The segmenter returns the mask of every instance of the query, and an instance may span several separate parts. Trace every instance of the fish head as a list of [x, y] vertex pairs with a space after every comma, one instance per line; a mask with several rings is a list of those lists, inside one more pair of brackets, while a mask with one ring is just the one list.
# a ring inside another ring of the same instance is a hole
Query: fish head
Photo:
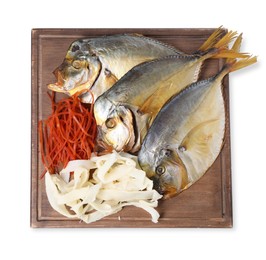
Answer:
[[153, 180], [154, 185], [154, 189], [158, 191], [166, 199], [174, 196], [183, 190], [187, 186], [188, 182], [187, 172], [185, 167], [182, 161], [177, 153], [174, 149], [167, 148], [165, 149], [158, 149], [154, 151], [150, 151], [145, 149], [141, 149], [138, 156], [139, 163], [141, 167], [146, 173], [147, 177]]
[[129, 109], [122, 105], [116, 105], [107, 99], [102, 96], [100, 96], [96, 101], [94, 105], [94, 113], [96, 121], [98, 127], [97, 140], [97, 150], [109, 150], [111, 147], [117, 151], [128, 151], [134, 144], [135, 134], [134, 136], [133, 118], [132, 113]]
[[86, 44], [80, 41], [75, 41], [70, 47], [62, 64], [54, 70], [54, 74], [58, 82], [48, 85], [49, 89], [57, 92], [61, 92], [67, 94], [71, 96], [78, 92], [84, 92], [92, 87], [94, 83], [97, 79], [100, 73], [101, 69], [101, 63], [99, 59], [95, 54], [90, 51], [87, 42]]

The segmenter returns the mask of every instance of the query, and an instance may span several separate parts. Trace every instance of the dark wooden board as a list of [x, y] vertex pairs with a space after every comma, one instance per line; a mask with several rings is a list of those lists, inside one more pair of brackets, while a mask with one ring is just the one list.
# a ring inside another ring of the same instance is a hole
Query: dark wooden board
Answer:
[[[50, 206], [46, 196], [44, 179], [39, 179], [43, 169], [40, 157], [38, 142], [37, 125], [39, 120], [45, 118], [50, 114], [51, 110], [50, 102], [47, 95], [47, 84], [55, 81], [52, 71], [61, 63], [71, 42], [79, 38], [90, 37], [120, 33], [139, 33], [162, 41], [172, 45], [181, 50], [187, 53], [191, 53], [196, 50], [208, 37], [213, 31], [213, 29], [32, 29], [32, 122], [31, 173], [31, 227], [73, 227], [77, 228], [100, 227], [163, 227], [167, 228], [174, 227], [232, 227], [232, 210], [231, 177], [230, 139], [229, 110], [229, 79], [227, 75], [224, 80], [224, 93], [226, 108], [226, 127], [225, 142], [222, 150], [219, 156], [212, 166], [202, 178], [187, 190], [172, 199], [159, 202], [158, 210], [161, 216], [157, 224], [152, 223], [149, 214], [139, 208], [131, 207], [124, 208], [121, 212], [103, 219], [97, 222], [90, 224], [83, 223], [78, 220], [70, 220], [62, 216], [53, 210]], [[207, 60], [201, 74], [201, 79], [215, 74], [223, 65], [223, 60]]]

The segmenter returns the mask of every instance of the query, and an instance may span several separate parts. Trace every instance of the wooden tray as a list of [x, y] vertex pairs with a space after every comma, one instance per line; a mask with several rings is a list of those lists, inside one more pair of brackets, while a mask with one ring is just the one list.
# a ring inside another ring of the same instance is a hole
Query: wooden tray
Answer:
[[[212, 227], [232, 227], [231, 178], [230, 143], [229, 108], [229, 84], [228, 75], [224, 80], [224, 94], [226, 107], [227, 119], [225, 142], [224, 146], [218, 158], [209, 170], [200, 180], [187, 190], [175, 197], [169, 200], [159, 202], [158, 210], [161, 216], [157, 224], [152, 223], [150, 219], [150, 215], [141, 209], [133, 207], [127, 207], [117, 214], [105, 218], [97, 222], [90, 224], [83, 223], [78, 220], [70, 220], [62, 216], [53, 210], [50, 206], [46, 196], [44, 179], [40, 180], [40, 175], [43, 170], [39, 152], [37, 128], [38, 121], [48, 116], [51, 112], [51, 106], [47, 94], [47, 84], [55, 81], [52, 71], [61, 63], [71, 42], [79, 38], [92, 37], [96, 37], [102, 35], [121, 33], [139, 33], [166, 42], [187, 53], [191, 53], [196, 50], [208, 37], [213, 31], [213, 29], [34, 29], [32, 32], [32, 124], [31, 177], [31, 227], [78, 227], [82, 228], [95, 227]], [[201, 79], [215, 74], [223, 65], [223, 60], [211, 60], [206, 62], [201, 74]]]

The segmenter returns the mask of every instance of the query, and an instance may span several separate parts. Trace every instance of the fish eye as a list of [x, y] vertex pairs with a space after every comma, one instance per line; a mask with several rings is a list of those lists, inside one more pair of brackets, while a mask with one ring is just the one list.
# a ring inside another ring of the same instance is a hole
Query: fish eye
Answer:
[[165, 167], [161, 165], [160, 165], [156, 167], [156, 172], [158, 175], [162, 175], [165, 171]]
[[77, 60], [75, 60], [72, 64], [72, 66], [76, 69], [80, 69], [81, 67], [81, 61]]
[[73, 52], [75, 52], [81, 48], [77, 45], [74, 45], [71, 50]]
[[116, 125], [115, 119], [113, 118], [108, 118], [105, 123], [106, 127], [109, 128], [114, 128]]

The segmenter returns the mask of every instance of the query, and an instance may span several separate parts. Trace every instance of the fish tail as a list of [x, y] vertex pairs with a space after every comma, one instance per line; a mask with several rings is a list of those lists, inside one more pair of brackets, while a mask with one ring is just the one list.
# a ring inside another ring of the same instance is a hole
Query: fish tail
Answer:
[[232, 72], [243, 68], [251, 65], [257, 62], [257, 56], [248, 56], [250, 57], [240, 60], [238, 60], [234, 62], [233, 63], [230, 67], [229, 72]]
[[225, 32], [225, 29], [221, 26], [215, 30], [209, 37], [201, 46], [198, 50], [198, 52], [204, 52], [213, 47], [219, 40]]
[[[240, 34], [237, 38], [237, 32], [233, 31], [229, 31], [217, 42], [210, 48], [200, 53], [201, 58], [199, 58], [203, 61], [209, 58], [224, 58], [231, 59], [242, 58], [246, 58], [250, 56], [246, 53], [241, 53], [239, 52], [242, 40], [242, 34]], [[235, 39], [236, 37], [236, 39], [232, 48], [231, 49], [227, 48], [231, 41]]]
[[[215, 50], [217, 50], [217, 54], [215, 54], [211, 57], [214, 58], [227, 58], [227, 62], [234, 60], [232, 59], [241, 58], [247, 58], [251, 56], [247, 53], [239, 53], [242, 41], [242, 32], [236, 39], [231, 49], [229, 49], [226, 47], [225, 47], [222, 45]], [[232, 32], [231, 35], [233, 35]]]
[[[229, 57], [226, 60], [226, 62], [225, 67], [227, 63], [228, 64], [230, 72], [232, 72], [243, 68], [253, 64], [257, 62], [257, 57], [255, 56], [253, 56], [247, 53], [242, 53], [243, 57], [243, 59], [237, 60], [238, 59], [233, 59]], [[242, 42], [242, 32], [237, 38], [234, 43], [231, 49], [233, 53], [234, 52], [237, 53], [240, 51], [240, 47]]]
[[235, 52], [234, 50], [230, 49], [220, 49], [218, 50], [217, 51], [217, 52], [213, 54], [210, 58], [225, 58], [231, 60], [233, 60], [237, 58], [247, 58], [250, 56], [246, 53]]
[[239, 52], [240, 50], [241, 45], [242, 43], [243, 37], [242, 36], [242, 32], [236, 39], [231, 49], [235, 51], [235, 52]]
[[[211, 55], [216, 53], [220, 50], [228, 50], [228, 46], [231, 41], [236, 38], [238, 32], [230, 31], [225, 34], [224, 33], [224, 29], [221, 28], [223, 27], [219, 27], [200, 48], [198, 53], [201, 54], [207, 54]], [[224, 35], [222, 37], [222, 32]]]
[[213, 47], [219, 49], [225, 47], [227, 47], [231, 41], [237, 37], [237, 32], [235, 31], [230, 31], [226, 33]]
[[220, 80], [226, 75], [231, 72], [238, 70], [251, 65], [257, 62], [257, 58], [258, 57], [249, 55], [248, 57], [239, 60], [235, 59], [227, 59], [227, 60], [221, 71], [217, 74], [215, 78], [218, 80]]

